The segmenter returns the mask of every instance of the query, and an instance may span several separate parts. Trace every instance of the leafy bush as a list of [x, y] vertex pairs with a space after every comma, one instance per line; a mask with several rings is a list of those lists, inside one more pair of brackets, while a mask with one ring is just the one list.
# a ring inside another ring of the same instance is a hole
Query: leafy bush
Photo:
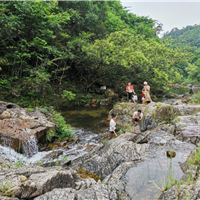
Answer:
[[48, 142], [52, 142], [53, 137], [55, 136], [55, 132], [53, 130], [49, 130], [46, 135], [46, 141]]
[[65, 98], [70, 101], [74, 100], [75, 98], [74, 99], [75, 95], [76, 94], [74, 94], [70, 91], [64, 90], [62, 96], [62, 98], [66, 99]]
[[[61, 140], [66, 139], [73, 136], [72, 132], [74, 131], [74, 128], [72, 127], [68, 124], [66, 124], [66, 122], [64, 118], [60, 113], [55, 110], [53, 106], [51, 106], [49, 107], [44, 109], [40, 109], [41, 111], [42, 112], [47, 115], [47, 118], [55, 123], [55, 132], [51, 131], [50, 130], [47, 134], [47, 141], [51, 142], [53, 136], [57, 135], [60, 141]], [[47, 113], [48, 110], [51, 114], [49, 116]]]
[[200, 104], [200, 91], [198, 94], [194, 94], [193, 97], [192, 101], [193, 103]]

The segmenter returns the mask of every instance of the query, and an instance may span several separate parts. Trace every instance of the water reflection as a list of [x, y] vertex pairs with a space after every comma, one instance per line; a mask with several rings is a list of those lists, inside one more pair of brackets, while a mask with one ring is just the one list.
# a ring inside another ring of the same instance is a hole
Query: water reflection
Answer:
[[107, 130], [108, 130], [108, 125], [103, 119], [108, 117], [108, 114], [109, 112], [112, 108], [112, 106], [102, 106], [100, 107], [80, 107], [70, 108], [65, 108], [62, 110], [62, 114], [65, 118], [66, 122], [72, 126], [78, 128], [83, 128], [91, 131], [95, 133], [104, 132]]
[[[127, 172], [126, 177], [126, 179], [128, 183], [126, 187], [126, 191], [132, 199], [133, 200], [153, 200], [162, 193], [161, 192], [161, 191], [154, 186], [151, 181], [154, 181], [157, 186], [163, 189], [168, 178], [170, 166], [170, 159], [166, 157], [159, 157], [154, 159], [148, 160], [142, 163], [139, 163], [136, 168], [132, 168]], [[174, 178], [178, 180], [182, 177], [183, 173], [179, 166], [178, 162], [181, 162], [186, 161], [180, 157], [176, 157], [172, 159], [172, 174]]]

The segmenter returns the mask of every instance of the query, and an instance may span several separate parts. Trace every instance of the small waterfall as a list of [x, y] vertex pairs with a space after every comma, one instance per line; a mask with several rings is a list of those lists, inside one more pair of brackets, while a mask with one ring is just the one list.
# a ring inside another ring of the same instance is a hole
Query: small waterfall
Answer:
[[13, 139], [5, 135], [2, 135], [1, 138], [1, 140], [3, 144], [3, 146], [8, 147], [10, 147], [11, 146], [13, 141], [11, 140]]
[[[27, 142], [22, 142], [22, 147], [25, 154], [26, 155], [30, 157], [39, 152], [38, 151], [37, 139], [35, 135], [34, 135], [30, 136], [30, 137]], [[26, 131], [28, 131], [27, 129]]]

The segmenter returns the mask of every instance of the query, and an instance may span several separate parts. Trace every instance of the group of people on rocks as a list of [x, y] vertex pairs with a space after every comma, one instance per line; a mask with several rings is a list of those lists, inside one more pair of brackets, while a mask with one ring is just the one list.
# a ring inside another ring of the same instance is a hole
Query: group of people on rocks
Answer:
[[[147, 103], [152, 102], [150, 95], [150, 87], [146, 81], [144, 82], [144, 86], [142, 90], [142, 104], [146, 104]], [[128, 84], [126, 88], [127, 96], [127, 101], [130, 102], [131, 102], [131, 98], [132, 99], [134, 103], [138, 103], [136, 102], [137, 98], [136, 93], [135, 94], [134, 88], [131, 84], [131, 82], [128, 82]]]
[[[150, 95], [150, 87], [146, 81], [144, 82], [144, 86], [142, 90], [142, 103], [144, 106], [144, 104], [152, 102]], [[112, 119], [110, 121], [110, 130], [109, 128], [110, 133], [113, 133], [117, 138], [117, 132], [119, 132], [121, 130], [125, 131], [124, 127], [120, 127], [116, 128], [116, 126], [117, 114], [111, 113]], [[132, 87], [131, 82], [128, 82], [128, 84], [126, 88], [127, 96], [127, 101], [130, 102], [131, 102], [131, 98], [136, 105], [137, 98], [136, 93], [133, 86]], [[139, 111], [134, 112], [132, 119], [134, 126], [136, 126], [136, 122], [142, 121], [143, 117], [143, 112], [142, 114], [141, 110], [137, 110]]]

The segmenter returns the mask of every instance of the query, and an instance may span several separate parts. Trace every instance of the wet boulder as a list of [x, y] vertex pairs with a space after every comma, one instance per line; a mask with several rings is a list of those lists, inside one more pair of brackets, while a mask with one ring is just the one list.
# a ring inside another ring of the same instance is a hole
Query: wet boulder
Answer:
[[22, 152], [30, 156], [35, 153], [37, 152], [37, 142], [44, 143], [46, 140], [46, 134], [48, 130], [52, 130], [55, 128], [55, 124], [47, 120], [46, 116], [38, 110], [33, 111], [35, 112], [30, 112], [28, 109], [22, 108], [15, 104], [4, 102], [0, 102], [1, 113], [0, 116], [0, 144], [4, 146], [8, 146], [19, 152]]

